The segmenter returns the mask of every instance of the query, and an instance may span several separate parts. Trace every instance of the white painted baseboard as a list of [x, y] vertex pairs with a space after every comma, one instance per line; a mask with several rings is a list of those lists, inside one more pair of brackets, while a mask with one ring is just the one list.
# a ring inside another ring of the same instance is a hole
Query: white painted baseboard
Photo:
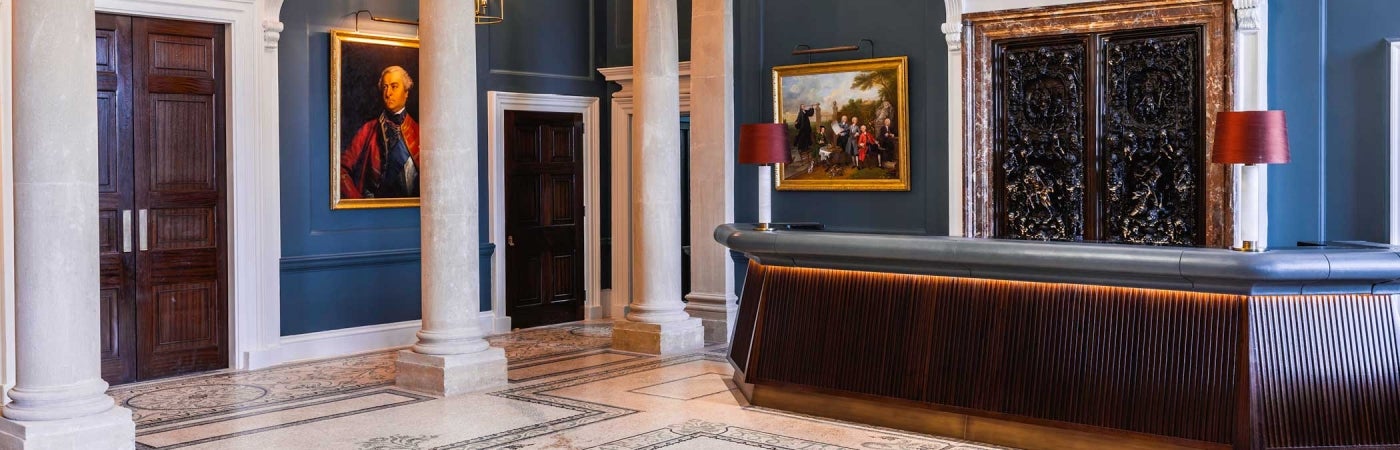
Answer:
[[[282, 337], [278, 347], [261, 351], [249, 352], [246, 357], [247, 368], [251, 370], [299, 361], [331, 358], [410, 346], [416, 341], [416, 334], [422, 325], [420, 320], [400, 322], [342, 329]], [[479, 312], [479, 324], [487, 334], [505, 333], [510, 331], [510, 317], [497, 317], [490, 311]]]

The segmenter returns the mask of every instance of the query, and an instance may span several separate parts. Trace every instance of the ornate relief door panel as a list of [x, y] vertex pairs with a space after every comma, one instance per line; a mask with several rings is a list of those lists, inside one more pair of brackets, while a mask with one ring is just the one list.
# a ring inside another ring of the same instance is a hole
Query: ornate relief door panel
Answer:
[[965, 114], [964, 133], [964, 231], [965, 236], [1057, 240], [1085, 240], [1139, 244], [1227, 247], [1232, 239], [1232, 185], [1229, 167], [1207, 161], [1216, 111], [1230, 110], [1232, 54], [1230, 2], [1222, 0], [1121, 0], [964, 14], [963, 69]]
[[995, 235], [1002, 238], [1071, 241], [1088, 240], [1151, 245], [1203, 245], [1205, 217], [1205, 112], [1202, 97], [1203, 76], [1201, 27], [1190, 26], [1158, 29], [994, 41], [992, 162]]

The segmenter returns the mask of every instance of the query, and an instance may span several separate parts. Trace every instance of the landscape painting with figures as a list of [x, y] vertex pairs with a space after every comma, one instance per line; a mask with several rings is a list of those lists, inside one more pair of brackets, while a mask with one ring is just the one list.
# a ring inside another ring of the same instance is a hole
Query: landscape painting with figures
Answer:
[[774, 71], [776, 120], [788, 126], [790, 163], [777, 165], [776, 183], [779, 190], [909, 190], [909, 156], [907, 92], [907, 57], [888, 58], [776, 67]]

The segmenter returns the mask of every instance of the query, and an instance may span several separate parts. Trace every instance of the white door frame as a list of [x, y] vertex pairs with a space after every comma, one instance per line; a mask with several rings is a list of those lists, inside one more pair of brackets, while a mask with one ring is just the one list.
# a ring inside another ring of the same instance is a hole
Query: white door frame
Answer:
[[593, 97], [489, 91], [487, 95], [488, 107], [488, 143], [490, 239], [496, 249], [492, 256], [492, 313], [496, 330], [510, 330], [510, 319], [506, 314], [506, 247], [504, 182], [505, 178], [504, 118], [506, 110], [571, 113], [582, 114], [585, 128], [583, 154], [585, 161], [584, 186], [585, 226], [585, 284], [586, 298], [585, 319], [598, 319], [603, 317], [603, 302], [598, 271], [601, 267], [600, 198], [600, 99]]
[[95, 0], [96, 12], [218, 23], [227, 25], [226, 44], [226, 152], [228, 239], [228, 268], [229, 368], [250, 369], [281, 362], [260, 360], [257, 355], [276, 349], [280, 340], [280, 260], [281, 252], [278, 64], [277, 45], [283, 25], [279, 19], [283, 0]]

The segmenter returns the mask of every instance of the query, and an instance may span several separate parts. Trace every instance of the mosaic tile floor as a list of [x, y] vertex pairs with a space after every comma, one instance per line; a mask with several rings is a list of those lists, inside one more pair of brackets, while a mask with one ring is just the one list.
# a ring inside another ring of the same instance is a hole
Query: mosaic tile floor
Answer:
[[497, 449], [803, 449], [974, 450], [998, 447], [783, 413], [745, 405], [729, 380], [732, 373], [719, 345], [688, 355], [656, 357], [609, 350], [611, 323], [577, 323], [527, 330], [489, 338], [493, 346], [505, 348], [509, 362], [509, 386], [485, 392], [448, 398], [426, 396], [394, 387], [394, 353], [385, 352], [243, 372], [224, 372], [119, 386], [108, 391], [119, 403], [132, 410], [137, 424], [137, 442], [140, 449], [349, 449], [362, 450]]

